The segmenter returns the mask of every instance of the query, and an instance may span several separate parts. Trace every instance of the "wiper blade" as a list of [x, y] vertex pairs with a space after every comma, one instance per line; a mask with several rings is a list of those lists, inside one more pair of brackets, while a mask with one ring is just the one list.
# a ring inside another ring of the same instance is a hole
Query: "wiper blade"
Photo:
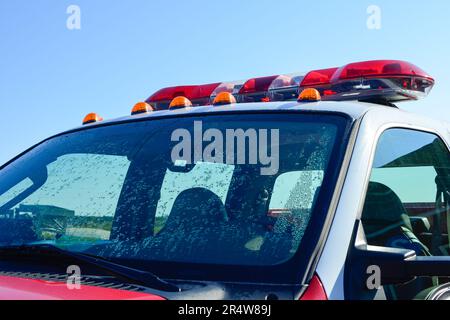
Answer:
[[0, 255], [3, 253], [13, 253], [24, 254], [28, 253], [33, 254], [45, 251], [58, 254], [62, 257], [72, 258], [97, 268], [114, 277], [122, 279], [130, 283], [143, 286], [154, 289], [170, 292], [177, 292], [181, 291], [178, 287], [162, 279], [150, 272], [129, 267], [106, 260], [104, 258], [82, 253], [69, 251], [50, 244], [34, 244], [32, 245], [2, 246], [0, 248]]

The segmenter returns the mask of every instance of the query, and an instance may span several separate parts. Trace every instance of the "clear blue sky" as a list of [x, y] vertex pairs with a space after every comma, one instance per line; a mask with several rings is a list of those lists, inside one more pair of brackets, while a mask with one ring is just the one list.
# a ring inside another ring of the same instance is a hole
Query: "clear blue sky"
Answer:
[[[0, 0], [0, 163], [4, 162], [33, 144], [50, 135], [79, 125], [85, 113], [96, 111], [107, 119], [128, 114], [135, 102], [142, 100], [161, 87], [179, 84], [193, 84], [245, 78], [344, 65], [349, 62], [383, 58], [407, 60], [416, 64], [435, 77], [437, 84], [427, 99], [419, 102], [404, 103], [400, 107], [450, 121], [450, 1], [371, 0], [335, 1], [229, 0], [225, 1], [199, 0], [180, 1], [134, 0], [125, 1], [113, 0]], [[381, 30], [370, 30], [366, 27], [367, 7], [373, 3], [381, 8]], [[66, 9], [71, 3], [81, 7], [81, 30], [68, 30]]]

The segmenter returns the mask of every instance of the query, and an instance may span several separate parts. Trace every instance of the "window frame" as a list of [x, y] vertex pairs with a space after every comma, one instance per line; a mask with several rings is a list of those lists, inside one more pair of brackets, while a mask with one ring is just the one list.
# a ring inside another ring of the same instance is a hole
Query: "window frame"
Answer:
[[[450, 140], [443, 136], [442, 132], [428, 127], [417, 125], [396, 122], [394, 123], [385, 123], [375, 130], [375, 138], [371, 147], [369, 158], [370, 158], [366, 173], [361, 173], [361, 177], [364, 177], [364, 189], [361, 194], [360, 203], [356, 216], [356, 217], [344, 267], [344, 282], [343, 280], [344, 295], [346, 298], [357, 299], [365, 299], [367, 296], [370, 299], [378, 299], [382, 298], [386, 299], [383, 286], [376, 290], [369, 292], [363, 292], [359, 289], [355, 290], [354, 283], [355, 280], [350, 275], [351, 270], [358, 264], [357, 269], [359, 265], [356, 261], [355, 253], [357, 246], [366, 246], [368, 245], [365, 232], [362, 226], [361, 218], [366, 196], [372, 173], [375, 158], [378, 145], [383, 134], [389, 130], [398, 129], [409, 131], [420, 132], [433, 135], [440, 139], [446, 148], [447, 151], [450, 155]], [[363, 278], [361, 281], [365, 281]]]

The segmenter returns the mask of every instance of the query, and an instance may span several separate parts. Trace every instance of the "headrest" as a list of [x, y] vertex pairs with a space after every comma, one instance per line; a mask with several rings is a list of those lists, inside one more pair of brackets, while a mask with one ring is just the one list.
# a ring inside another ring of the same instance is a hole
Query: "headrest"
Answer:
[[167, 227], [183, 224], [190, 224], [195, 225], [200, 223], [200, 226], [215, 223], [222, 223], [228, 220], [228, 217], [224, 206], [220, 198], [213, 192], [204, 188], [191, 188], [180, 193], [176, 199], [166, 223]]
[[381, 183], [375, 182], [369, 182], [367, 193], [362, 215], [362, 221], [371, 224], [380, 224], [387, 225], [401, 222], [409, 227], [409, 224], [405, 219], [409, 220], [407, 213], [400, 199], [392, 189]]

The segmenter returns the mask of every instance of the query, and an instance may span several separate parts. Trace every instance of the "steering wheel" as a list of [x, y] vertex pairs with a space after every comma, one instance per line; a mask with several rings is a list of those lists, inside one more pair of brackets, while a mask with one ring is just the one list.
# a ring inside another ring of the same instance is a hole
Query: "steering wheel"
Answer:
[[450, 283], [446, 283], [435, 288], [426, 296], [425, 300], [450, 300]]

